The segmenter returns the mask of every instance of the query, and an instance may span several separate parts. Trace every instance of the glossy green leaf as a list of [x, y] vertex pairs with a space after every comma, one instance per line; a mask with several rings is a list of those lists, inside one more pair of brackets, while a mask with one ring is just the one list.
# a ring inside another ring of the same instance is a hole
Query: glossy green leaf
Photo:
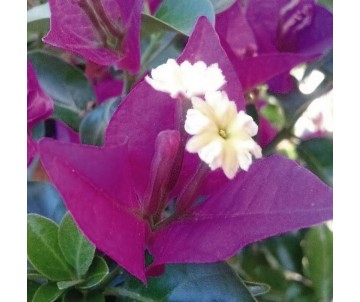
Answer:
[[[43, 51], [33, 51], [28, 54], [37, 76], [41, 87], [45, 93], [52, 97], [55, 102], [56, 106], [69, 110], [79, 117], [82, 117], [87, 109], [90, 103], [95, 101], [95, 96], [91, 85], [81, 70], [59, 58]], [[56, 116], [67, 122], [68, 117], [63, 119], [59, 111]]]
[[333, 281], [333, 232], [324, 224], [309, 230], [304, 239], [304, 253], [307, 259], [305, 268], [313, 284], [315, 291], [320, 302], [327, 302], [332, 299]]
[[124, 288], [120, 288], [119, 293], [124, 297], [124, 301], [134, 301], [136, 296], [140, 296], [142, 300], [138, 299], [138, 301], [165, 301], [169, 302], [176, 301], [196, 301], [200, 302], [205, 301], [240, 301], [245, 302], [256, 301], [252, 296], [242, 281], [226, 263], [218, 263], [214, 264], [193, 264], [167, 265], [165, 273], [161, 277], [148, 279], [148, 286], [144, 287], [138, 280], [132, 279], [128, 282]]
[[35, 293], [32, 302], [52, 302], [54, 301], [61, 296], [64, 291], [65, 290], [60, 290], [55, 283], [46, 283], [42, 285], [41, 285]]
[[330, 185], [332, 185], [333, 179], [333, 140], [329, 138], [312, 138], [314, 139], [305, 140], [300, 143], [297, 148], [297, 151], [299, 155], [306, 163], [309, 169], [317, 175], [323, 180]]
[[197, 19], [201, 16], [206, 16], [213, 25], [215, 21], [215, 14], [213, 6], [209, 0], [181, 0], [183, 1], [175, 0], [164, 0], [158, 9], [155, 17], [159, 19], [170, 26], [184, 34], [188, 36], [190, 35], [196, 23]]
[[69, 213], [67, 213], [61, 222], [59, 229], [58, 235], [59, 245], [64, 256], [68, 263], [74, 268], [76, 272], [78, 277], [83, 276], [88, 270], [94, 258], [95, 248], [87, 239], [82, 232], [75, 223], [73, 219]]
[[36, 214], [28, 214], [27, 229], [27, 250], [28, 258], [33, 267], [44, 276], [51, 280], [57, 281], [68, 280], [74, 278], [74, 273], [72, 269], [66, 261], [60, 249], [58, 242], [58, 226], [52, 221]]
[[49, 30], [50, 26], [50, 11], [49, 4], [45, 3], [41, 5], [35, 6], [27, 11], [27, 28], [28, 32], [43, 33], [45, 33]]
[[27, 213], [35, 213], [46, 217], [58, 223], [59, 223], [65, 214], [66, 210], [61, 197], [58, 192], [52, 184], [47, 182], [39, 182], [29, 181], [27, 185]]
[[211, 0], [211, 2], [214, 8], [216, 14], [220, 13], [226, 10], [232, 6], [236, 1], [237, 0]]
[[61, 281], [57, 282], [57, 286], [60, 290], [65, 289], [67, 289], [75, 286], [82, 283], [83, 282], [85, 281], [83, 280], [74, 280], [70, 281]]
[[87, 114], [83, 119], [80, 125], [79, 130], [81, 141], [82, 143], [87, 144], [101, 146], [103, 145], [104, 139], [105, 130], [117, 104], [118, 103], [116, 99], [112, 99], [105, 102]]
[[101, 292], [95, 291], [88, 292], [87, 294], [74, 290], [67, 292], [63, 297], [62, 302], [105, 302], [105, 298]]
[[85, 289], [91, 288], [97, 285], [108, 275], [109, 271], [109, 269], [106, 262], [103, 258], [96, 256], [89, 269], [85, 277], [84, 278], [86, 281], [78, 288]]
[[37, 289], [42, 285], [36, 282], [31, 280], [27, 280], [27, 302], [31, 302], [35, 293], [37, 290]]

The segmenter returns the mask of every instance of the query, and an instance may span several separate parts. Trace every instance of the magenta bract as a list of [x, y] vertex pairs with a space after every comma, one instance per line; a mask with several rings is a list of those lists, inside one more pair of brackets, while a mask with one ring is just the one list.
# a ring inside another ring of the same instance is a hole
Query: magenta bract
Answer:
[[[241, 2], [237, 1], [232, 7], [217, 16], [216, 21], [216, 29], [221, 39], [222, 44], [233, 64], [245, 91], [250, 90], [259, 84], [264, 83], [278, 75], [285, 74], [274, 79], [269, 83], [271, 89], [277, 92], [288, 92], [292, 87], [292, 83], [289, 78], [288, 71], [297, 65], [314, 59], [328, 50], [332, 47], [332, 14], [324, 8], [315, 4], [313, 0], [304, 0], [293, 2], [278, 0], [263, 1], [257, 0], [250, 0], [246, 8], [241, 7]], [[241, 33], [235, 35], [235, 31]]]
[[125, 69], [132, 73], [136, 73], [140, 66], [140, 40], [141, 12], [143, 4], [143, 0], [126, 1], [112, 0], [87, 1], [81, 0], [50, 0], [51, 17], [50, 24], [50, 31], [44, 39], [44, 42], [69, 51], [81, 56], [100, 65], [108, 65], [117, 64], [121, 69]]
[[[212, 262], [225, 260], [247, 244], [278, 234], [322, 222], [332, 218], [332, 190], [306, 169], [281, 156], [273, 156], [255, 162], [248, 172], [240, 172], [232, 182], [225, 178], [221, 170], [201, 175], [201, 179], [194, 176], [196, 170], [204, 165], [196, 154], [183, 153], [187, 137], [184, 133], [179, 100], [172, 99], [165, 93], [157, 92], [145, 82], [140, 82], [129, 94], [114, 113], [106, 133], [105, 147], [97, 147], [59, 142], [49, 139], [42, 140], [39, 146], [41, 160], [49, 176], [62, 195], [67, 207], [86, 236], [101, 250], [136, 277], [146, 282], [144, 253], [147, 249], [154, 258], [150, 274], [161, 271], [162, 264], [184, 262]], [[218, 62], [227, 80], [225, 88], [237, 103], [239, 109], [244, 108], [241, 87], [213, 28], [206, 18], [200, 18], [179, 61], [188, 60], [193, 61], [202, 60], [209, 64]], [[173, 204], [175, 197], [179, 198], [175, 212], [158, 211]], [[191, 201], [192, 206], [178, 207], [182, 200]]]
[[27, 62], [27, 133], [27, 164], [29, 165], [37, 152], [37, 143], [33, 141], [30, 130], [34, 126], [39, 122], [50, 116], [53, 112], [54, 108], [54, 104], [51, 98], [44, 93], [40, 87], [34, 70], [29, 60]]

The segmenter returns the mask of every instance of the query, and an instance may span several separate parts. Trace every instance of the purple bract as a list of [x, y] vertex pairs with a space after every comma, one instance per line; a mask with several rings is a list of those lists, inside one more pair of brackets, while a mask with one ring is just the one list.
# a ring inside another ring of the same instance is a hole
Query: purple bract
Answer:
[[[148, 250], [154, 258], [153, 268], [169, 263], [215, 262], [227, 259], [247, 244], [278, 234], [319, 223], [332, 218], [332, 190], [309, 171], [290, 160], [278, 155], [256, 161], [247, 172], [241, 172], [231, 181], [226, 178], [221, 170], [202, 173], [204, 165], [196, 154], [184, 153], [184, 146], [188, 137], [184, 130], [184, 113], [188, 100], [174, 100], [167, 94], [153, 90], [146, 82], [140, 82], [123, 101], [114, 114], [107, 129], [104, 148], [60, 142], [49, 139], [42, 140], [39, 147], [41, 160], [49, 176], [62, 195], [67, 207], [86, 236], [101, 250], [136, 277], [146, 283], [146, 271], [143, 253]], [[203, 60], [207, 65], [218, 62], [228, 82], [224, 88], [232, 100], [236, 101], [238, 110], [245, 109], [242, 90], [232, 66], [220, 44], [218, 36], [206, 18], [200, 18], [178, 62]], [[175, 203], [175, 210], [170, 210]]]
[[56, 47], [62, 48], [81, 56], [100, 65], [109, 65], [116, 64], [122, 69], [127, 70], [132, 73], [136, 73], [139, 69], [140, 65], [140, 40], [141, 12], [143, 4], [143, 0], [126, 1], [114, 0], [50, 0], [51, 17], [50, 24], [51, 24], [50, 31], [44, 39], [45, 42]]

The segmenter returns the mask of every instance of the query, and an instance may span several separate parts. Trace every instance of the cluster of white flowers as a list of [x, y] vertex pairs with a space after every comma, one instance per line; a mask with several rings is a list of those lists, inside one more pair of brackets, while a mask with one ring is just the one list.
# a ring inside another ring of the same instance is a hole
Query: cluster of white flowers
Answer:
[[169, 93], [174, 99], [180, 95], [187, 97], [192, 103], [193, 108], [188, 110], [184, 127], [186, 132], [192, 136], [187, 143], [186, 150], [192, 153], [198, 153], [200, 158], [209, 165], [212, 170], [222, 168], [225, 174], [229, 179], [233, 179], [240, 168], [247, 171], [252, 163], [252, 156], [259, 159], [262, 155], [260, 146], [251, 138], [258, 133], [258, 127], [251, 117], [243, 111], [238, 112], [234, 101], [229, 100], [227, 94], [219, 89], [226, 83], [225, 78], [217, 64], [213, 64], [208, 67], [201, 60], [192, 65], [187, 60], [179, 65], [175, 60], [170, 59], [164, 64], [152, 70], [151, 77], [145, 77], [146, 81], [155, 89], [164, 92]]

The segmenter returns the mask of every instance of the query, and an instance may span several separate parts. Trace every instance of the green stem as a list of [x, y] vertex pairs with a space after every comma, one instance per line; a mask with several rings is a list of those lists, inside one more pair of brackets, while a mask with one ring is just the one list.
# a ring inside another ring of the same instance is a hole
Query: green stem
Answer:
[[107, 295], [121, 297], [125, 297], [135, 300], [133, 301], [146, 302], [156, 302], [156, 301], [150, 298], [144, 297], [139, 294], [140, 293], [135, 292], [119, 287], [115, 288], [109, 288], [104, 291], [104, 294]]
[[125, 71], [124, 74], [124, 83], [122, 95], [125, 96], [129, 93], [133, 86], [136, 82], [136, 77], [131, 75], [130, 74], [129, 72]]

